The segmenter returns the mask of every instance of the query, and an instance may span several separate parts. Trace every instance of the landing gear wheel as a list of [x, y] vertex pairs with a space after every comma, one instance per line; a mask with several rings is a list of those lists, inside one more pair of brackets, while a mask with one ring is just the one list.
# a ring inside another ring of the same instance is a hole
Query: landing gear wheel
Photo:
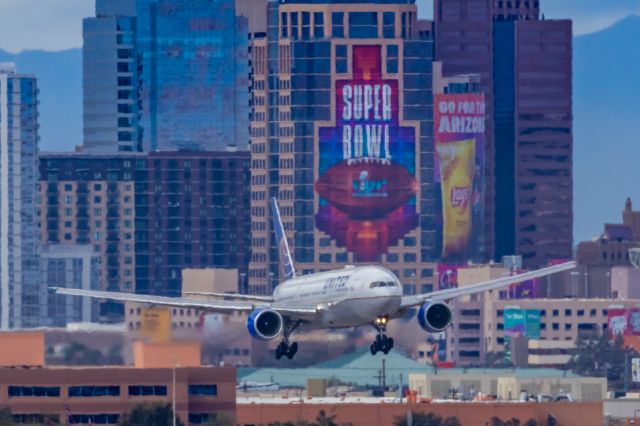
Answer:
[[375, 342], [370, 345], [370, 351], [372, 355], [376, 355], [378, 351], [378, 346], [377, 348], [376, 342]]
[[291, 360], [295, 355], [297, 352], [298, 348], [298, 344], [297, 342], [293, 342], [289, 347], [286, 352], [286, 354], [287, 358]]
[[382, 349], [381, 349], [384, 354], [387, 355], [393, 347], [394, 343], [393, 339], [391, 338], [385, 338], [383, 341], [383, 345]]
[[285, 342], [281, 342], [277, 347], [275, 351], [275, 356], [277, 360], [281, 359], [283, 355], [285, 355], [288, 349], [287, 345]]

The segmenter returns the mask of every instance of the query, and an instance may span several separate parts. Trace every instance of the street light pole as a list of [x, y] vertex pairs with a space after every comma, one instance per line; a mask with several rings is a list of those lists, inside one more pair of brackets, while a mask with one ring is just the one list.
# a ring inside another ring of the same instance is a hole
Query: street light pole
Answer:
[[172, 421], [173, 426], [176, 426], [176, 362], [175, 355], [173, 356], [172, 377]]

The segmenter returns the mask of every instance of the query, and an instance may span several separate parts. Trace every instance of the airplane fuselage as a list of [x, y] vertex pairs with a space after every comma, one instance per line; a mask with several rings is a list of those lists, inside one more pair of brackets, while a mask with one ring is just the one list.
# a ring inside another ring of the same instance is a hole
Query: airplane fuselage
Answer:
[[372, 324], [379, 317], [392, 317], [398, 310], [401, 302], [402, 288], [398, 279], [391, 271], [379, 266], [364, 266], [360, 267], [352, 267], [293, 278], [281, 283], [274, 291], [274, 306], [313, 306], [319, 308], [320, 315], [315, 321], [305, 324], [305, 328], [341, 328]]

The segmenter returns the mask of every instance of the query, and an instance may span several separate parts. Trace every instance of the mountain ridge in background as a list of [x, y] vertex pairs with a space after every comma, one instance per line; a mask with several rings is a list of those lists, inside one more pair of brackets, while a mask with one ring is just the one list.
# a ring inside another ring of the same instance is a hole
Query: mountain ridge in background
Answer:
[[[635, 209], [640, 208], [640, 164], [640, 133], [637, 128], [640, 121], [640, 85], [637, 80], [640, 75], [640, 47], [635, 41], [640, 39], [640, 16], [632, 15], [603, 30], [574, 38], [574, 243], [589, 239], [601, 232], [604, 222], [620, 222], [625, 199], [629, 195], [635, 202]], [[35, 73], [39, 80], [40, 94], [40, 119], [41, 151], [71, 151], [82, 142], [82, 53], [80, 48], [56, 52], [30, 51], [12, 54], [0, 50], [0, 62], [16, 62], [18, 73]]]

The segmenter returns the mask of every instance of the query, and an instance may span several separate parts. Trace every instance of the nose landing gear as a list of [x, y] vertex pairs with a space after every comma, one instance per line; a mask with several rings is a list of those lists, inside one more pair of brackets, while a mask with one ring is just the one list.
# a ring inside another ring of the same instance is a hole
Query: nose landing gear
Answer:
[[372, 355], [376, 355], [378, 351], [379, 352], [383, 352], [386, 356], [394, 346], [394, 340], [386, 335], [386, 325], [388, 321], [388, 317], [380, 317], [375, 320], [373, 327], [377, 330], [378, 334], [373, 342], [370, 347], [370, 351]]

